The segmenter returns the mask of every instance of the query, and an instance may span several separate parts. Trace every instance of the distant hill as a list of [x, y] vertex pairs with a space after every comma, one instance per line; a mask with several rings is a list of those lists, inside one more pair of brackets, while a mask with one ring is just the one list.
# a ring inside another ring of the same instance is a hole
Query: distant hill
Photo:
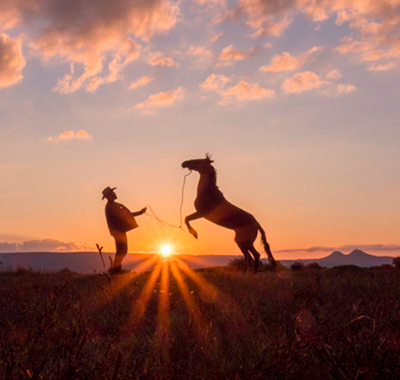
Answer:
[[282, 260], [280, 261], [283, 265], [287, 267], [291, 265], [295, 262], [301, 262], [306, 265], [315, 262], [324, 267], [329, 268], [342, 265], [355, 265], [361, 267], [365, 267], [380, 266], [386, 264], [392, 264], [394, 258], [390, 256], [377, 256], [366, 253], [360, 250], [355, 250], [348, 254], [343, 254], [342, 252], [336, 251], [325, 257], [318, 259], [308, 259], [286, 260]]
[[[59, 271], [66, 268], [74, 272], [81, 273], [99, 273], [103, 271], [103, 266], [98, 252], [23, 252], [19, 253], [8, 253], [0, 254], [0, 270], [15, 270], [19, 268], [30, 268], [35, 271]], [[336, 251], [325, 257], [318, 259], [280, 260], [281, 264], [288, 267], [295, 262], [301, 262], [306, 265], [315, 262], [324, 267], [330, 268], [335, 266], [346, 265], [354, 265], [362, 267], [380, 266], [386, 264], [392, 264], [393, 257], [385, 256], [376, 256], [368, 254], [360, 250], [355, 250], [347, 255], [340, 252]], [[238, 255], [176, 255], [194, 269], [216, 266], [226, 266], [233, 258], [241, 258], [244, 256]], [[135, 271], [142, 271], [149, 270], [154, 266], [149, 266], [143, 265], [146, 261], [154, 256], [154, 254], [128, 254], [123, 262], [123, 267], [128, 270]], [[105, 263], [108, 269], [110, 264], [109, 257], [114, 257], [114, 254], [108, 253], [103, 254]], [[263, 263], [268, 261], [264, 258]]]
[[[104, 271], [103, 266], [98, 252], [24, 252], [19, 253], [8, 253], [0, 254], [0, 270], [15, 270], [19, 268], [29, 268], [35, 271], [59, 271], [63, 269], [68, 269], [74, 272], [81, 273], [99, 273]], [[228, 264], [230, 260], [239, 256], [227, 255], [179, 255], [177, 256], [194, 269], [203, 268], [213, 266], [224, 266]], [[146, 261], [154, 256], [154, 254], [128, 254], [123, 261], [123, 268], [132, 271], [141, 271], [150, 270], [154, 265], [149, 266], [143, 265]], [[103, 253], [103, 258], [108, 269], [110, 262], [109, 257], [113, 258], [115, 254], [107, 253]]]

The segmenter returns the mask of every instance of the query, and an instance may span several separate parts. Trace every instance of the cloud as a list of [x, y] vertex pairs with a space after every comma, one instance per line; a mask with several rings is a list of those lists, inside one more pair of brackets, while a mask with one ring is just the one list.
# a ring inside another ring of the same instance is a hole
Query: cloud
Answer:
[[337, 86], [337, 94], [339, 95], [343, 94], [347, 94], [356, 90], [356, 86], [353, 85], [339, 84]]
[[[305, 0], [284, 0], [280, 1], [260, 0], [239, 0], [236, 7], [229, 13], [229, 17], [237, 20], [244, 17], [248, 26], [253, 30], [252, 37], [259, 37], [264, 35], [279, 36], [289, 27], [293, 19], [300, 13], [305, 14], [311, 21], [320, 23], [336, 15], [336, 25], [346, 24], [352, 31], [352, 37], [345, 37], [344, 41], [347, 46], [341, 46], [337, 51], [343, 54], [350, 54], [356, 56], [363, 62], [379, 61], [389, 58], [399, 60], [400, 56], [400, 2], [396, 0], [364, 1], [336, 0], [327, 1]], [[351, 46], [347, 43], [349, 39], [355, 43]]]
[[156, 66], [175, 67], [173, 66], [179, 67], [179, 64], [174, 61], [172, 57], [166, 56], [160, 52], [156, 52], [154, 53], [150, 53], [150, 58], [149, 56], [148, 63], [152, 66]]
[[350, 252], [357, 249], [369, 252], [393, 252], [400, 251], [400, 245], [392, 244], [388, 245], [380, 244], [372, 244], [374, 245], [368, 244], [361, 244], [359, 245], [352, 245], [330, 246], [317, 246], [306, 248], [301, 248], [281, 250], [275, 251], [278, 253], [291, 253], [302, 252], [306, 253], [321, 252], [328, 252], [339, 251]]
[[261, 87], [256, 84], [251, 84], [243, 80], [233, 87], [229, 87], [224, 90], [220, 91], [222, 98], [222, 104], [224, 104], [235, 100], [240, 102], [254, 100], [260, 100], [266, 98], [271, 98], [275, 97], [275, 91]]
[[[93, 92], [100, 84], [109, 83], [118, 79], [120, 70], [130, 62], [138, 57], [140, 49], [138, 39], [147, 42], [156, 34], [165, 33], [172, 29], [177, 23], [179, 14], [179, 7], [177, 3], [167, 0], [128, 1], [124, 0], [105, 1], [55, 0], [15, 0], [0, 5], [0, 20], [4, 19], [5, 15], [13, 14], [13, 22], [8, 22], [7, 27], [23, 27], [27, 34], [31, 39], [30, 46], [45, 60], [56, 59], [62, 62], [73, 63], [80, 66], [82, 72], [76, 76], [71, 72], [62, 78], [61, 82], [57, 83], [55, 90], [62, 92], [72, 92], [82, 87]], [[108, 72], [102, 74], [104, 66], [108, 68]]]
[[20, 40], [14, 40], [10, 38], [4, 33], [0, 33], [0, 88], [8, 87], [20, 81], [23, 77], [21, 71], [25, 66], [26, 62], [22, 54], [21, 49], [21, 44]]
[[21, 243], [14, 243], [0, 242], [0, 252], [4, 253], [21, 252], [62, 252], [85, 251], [90, 251], [95, 250], [93, 245], [85, 243], [69, 242], [63, 242], [58, 240], [52, 239], [43, 239], [39, 240], [28, 240]]
[[336, 85], [331, 81], [337, 80], [343, 76], [339, 70], [332, 70], [326, 74], [324, 78], [314, 72], [308, 71], [297, 73], [291, 77], [286, 78], [282, 84], [282, 88], [285, 93], [290, 94], [292, 93], [299, 94], [306, 91], [317, 90], [327, 96], [336, 96], [350, 93], [356, 90], [356, 86], [348, 84], [340, 84]]
[[397, 66], [396, 65], [394, 62], [393, 62], [391, 62], [386, 64], [370, 65], [368, 68], [369, 71], [386, 71], [391, 69]]
[[230, 78], [223, 75], [221, 75], [211, 74], [204, 82], [199, 85], [199, 87], [205, 90], [218, 90], [226, 86], [227, 83], [231, 81], [231, 79]]
[[329, 83], [321, 79], [320, 76], [313, 72], [309, 71], [304, 71], [306, 72], [301, 72], [296, 74], [292, 77], [286, 78], [282, 85], [282, 89], [287, 93], [299, 93], [310, 90], [319, 88]]
[[231, 78], [221, 75], [211, 74], [204, 82], [199, 85], [200, 88], [207, 91], [214, 91], [222, 97], [220, 104], [226, 104], [234, 101], [241, 102], [255, 100], [260, 100], [266, 98], [271, 98], [275, 97], [275, 91], [264, 88], [256, 84], [251, 84], [243, 80], [233, 86], [227, 87], [227, 83], [231, 82]]
[[226, 4], [226, 0], [194, 0], [200, 4], [204, 5], [205, 4], [210, 3], [223, 6]]
[[132, 83], [131, 84], [128, 88], [129, 89], [135, 89], [139, 87], [142, 87], [146, 85], [152, 81], [154, 79], [148, 76], [143, 76], [136, 81]]
[[154, 112], [154, 108], [163, 107], [170, 107], [174, 105], [176, 101], [183, 99], [183, 90], [180, 86], [179, 88], [165, 92], [162, 92], [155, 94], [150, 95], [145, 101], [140, 103], [134, 107], [139, 110], [145, 114], [150, 114]]
[[187, 56], [192, 58], [194, 62], [194, 67], [197, 68], [202, 68], [209, 67], [213, 61], [213, 54], [206, 47], [197, 45], [191, 45], [186, 53], [183, 53]]
[[342, 77], [342, 74], [340, 70], [332, 70], [326, 75], [327, 79], [334, 80], [338, 79]]
[[73, 130], [69, 130], [62, 133], [55, 137], [50, 136], [47, 138], [47, 142], [52, 143], [50, 142], [58, 143], [61, 141], [74, 140], [72, 139], [79, 140], [92, 140], [93, 138], [89, 133], [84, 130], [78, 130], [77, 132], [71, 131]]
[[232, 18], [237, 19], [244, 15], [247, 19], [247, 24], [255, 30], [253, 37], [260, 37], [265, 35], [280, 36], [288, 27], [291, 23], [292, 15], [296, 10], [296, 0], [284, 0], [280, 1], [260, 0], [239, 0], [237, 6], [231, 14]]
[[254, 49], [251, 49], [247, 51], [242, 51], [236, 50], [233, 48], [233, 44], [230, 45], [224, 48], [217, 59], [218, 62], [217, 67], [233, 65], [232, 64], [236, 61], [247, 59], [251, 57], [254, 53]]
[[263, 66], [258, 70], [265, 72], [275, 72], [290, 71], [298, 69], [304, 65], [309, 57], [314, 53], [321, 50], [321, 47], [315, 46], [304, 53], [299, 55], [298, 57], [293, 56], [288, 52], [284, 52], [280, 55], [275, 55], [271, 60], [271, 64], [267, 66]]
[[260, 67], [260, 71], [269, 72], [274, 72], [294, 70], [298, 69], [301, 66], [300, 59], [296, 57], [293, 57], [290, 53], [286, 52], [285, 52], [281, 54], [283, 55], [277, 55], [272, 58], [271, 63], [270, 65]]

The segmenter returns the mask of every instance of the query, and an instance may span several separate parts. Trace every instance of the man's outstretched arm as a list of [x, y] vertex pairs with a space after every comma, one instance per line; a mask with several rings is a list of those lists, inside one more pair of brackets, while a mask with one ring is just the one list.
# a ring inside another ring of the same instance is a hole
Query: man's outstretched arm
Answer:
[[134, 217], [139, 216], [145, 213], [147, 209], [146, 207], [142, 209], [139, 211], [130, 213], [134, 216]]

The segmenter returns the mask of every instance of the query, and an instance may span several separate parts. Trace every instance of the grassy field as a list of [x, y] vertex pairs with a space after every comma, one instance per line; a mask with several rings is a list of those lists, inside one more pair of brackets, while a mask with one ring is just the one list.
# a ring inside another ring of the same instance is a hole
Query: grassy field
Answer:
[[0, 272], [0, 324], [0, 379], [307, 379], [393, 379], [400, 377], [400, 271], [390, 268], [374, 268], [340, 267], [327, 270], [314, 270], [263, 272], [256, 275], [230, 271], [223, 267], [194, 272], [179, 263], [167, 262], [144, 274], [126, 273], [111, 279], [104, 275], [80, 275], [65, 271], [57, 273]]

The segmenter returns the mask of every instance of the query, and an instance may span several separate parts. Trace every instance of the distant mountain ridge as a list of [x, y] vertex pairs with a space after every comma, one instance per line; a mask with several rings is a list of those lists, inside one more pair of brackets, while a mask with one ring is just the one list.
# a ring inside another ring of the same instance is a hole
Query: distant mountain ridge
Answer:
[[[104, 269], [99, 256], [99, 252], [20, 252], [16, 253], [6, 253], [0, 254], [0, 270], [16, 270], [19, 268], [31, 269], [34, 271], [59, 271], [63, 269], [67, 269], [79, 273], [101, 273]], [[342, 265], [355, 265], [361, 267], [365, 267], [380, 266], [386, 264], [392, 264], [394, 258], [390, 256], [375, 256], [364, 252], [360, 250], [355, 250], [348, 254], [344, 254], [338, 251], [334, 251], [328, 256], [316, 259], [279, 260], [282, 265], [289, 267], [296, 262], [300, 262], [306, 265], [315, 262], [324, 267], [329, 268]], [[227, 266], [232, 259], [244, 257], [240, 255], [178, 255], [179, 258], [194, 269], [216, 266]], [[154, 256], [154, 254], [128, 254], [124, 260], [123, 265], [125, 269], [133, 271], [140, 271], [151, 270], [154, 265], [150, 266], [143, 265], [148, 259]], [[104, 253], [103, 255], [107, 268], [109, 265], [109, 257], [113, 258], [115, 254], [109, 253]], [[267, 259], [263, 259], [262, 262], [267, 262]]]
[[[104, 271], [103, 265], [98, 252], [18, 252], [14, 253], [0, 253], [0, 270], [5, 271], [14, 271], [20, 268], [31, 269], [34, 271], [40, 271], [47, 272], [68, 269], [74, 272], [81, 273], [100, 273]], [[177, 256], [188, 265], [194, 269], [216, 266], [224, 266], [228, 264], [230, 260], [239, 257], [234, 255], [187, 255], [183, 254]], [[153, 269], [154, 265], [146, 265], [144, 262], [158, 254], [140, 254], [130, 253], [124, 259], [123, 264], [123, 268], [127, 270], [140, 272]], [[113, 258], [115, 253], [103, 253], [105, 264], [108, 268], [110, 264], [109, 258]], [[171, 255], [171, 260], [175, 257]], [[160, 259], [165, 259], [160, 256]]]
[[329, 255], [325, 257], [318, 259], [308, 259], [286, 260], [279, 260], [285, 266], [289, 266], [296, 262], [300, 262], [306, 265], [315, 262], [324, 267], [329, 268], [342, 265], [355, 265], [361, 267], [366, 267], [379, 266], [387, 264], [392, 264], [394, 258], [390, 256], [377, 256], [366, 253], [357, 249], [348, 254], [344, 254], [339, 251], [334, 251]]

